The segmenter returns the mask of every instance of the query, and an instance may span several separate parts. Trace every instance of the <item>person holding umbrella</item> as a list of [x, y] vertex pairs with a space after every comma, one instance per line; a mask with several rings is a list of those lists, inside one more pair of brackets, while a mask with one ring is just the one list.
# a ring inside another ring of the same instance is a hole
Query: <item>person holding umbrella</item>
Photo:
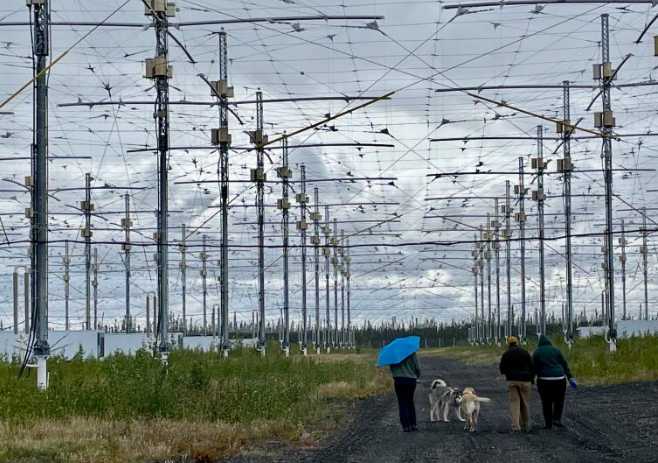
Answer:
[[398, 338], [382, 348], [379, 355], [378, 364], [380, 367], [389, 366], [394, 382], [394, 387], [398, 402], [400, 421], [404, 432], [410, 432], [417, 431], [416, 415], [415, 410], [414, 397], [417, 381], [421, 375], [419, 364], [415, 352], [419, 351], [420, 343], [420, 338], [417, 336], [409, 336], [411, 337]]

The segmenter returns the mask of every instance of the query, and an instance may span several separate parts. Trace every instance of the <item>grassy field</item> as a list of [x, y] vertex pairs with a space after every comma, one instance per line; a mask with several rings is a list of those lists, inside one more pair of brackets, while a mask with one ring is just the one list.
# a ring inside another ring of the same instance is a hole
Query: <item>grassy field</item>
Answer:
[[252, 351], [237, 352], [226, 361], [217, 355], [194, 352], [174, 352], [170, 358], [170, 367], [166, 370], [145, 351], [134, 357], [116, 356], [102, 360], [72, 360], [51, 359], [50, 364], [50, 387], [46, 393], [36, 392], [34, 376], [17, 379], [17, 365], [0, 362], [0, 462], [22, 463], [84, 462], [209, 461], [234, 453], [245, 446], [275, 441], [311, 445], [324, 433], [330, 431], [346, 412], [351, 401], [378, 393], [389, 387], [387, 373], [375, 368], [373, 356], [339, 354], [317, 358], [296, 356], [287, 359], [272, 351], [264, 358]]
[[[577, 340], [571, 350], [560, 340], [554, 339], [556, 345], [564, 354], [575, 377], [583, 384], [609, 384], [649, 380], [658, 380], [658, 337], [651, 337], [624, 339], [618, 342], [618, 351], [614, 353], [608, 352], [608, 346], [602, 338], [598, 337]], [[494, 346], [466, 346], [429, 350], [423, 355], [437, 355], [455, 358], [470, 364], [490, 364], [499, 362], [501, 356], [505, 348]], [[535, 348], [535, 342], [529, 342], [526, 347], [530, 352]]]

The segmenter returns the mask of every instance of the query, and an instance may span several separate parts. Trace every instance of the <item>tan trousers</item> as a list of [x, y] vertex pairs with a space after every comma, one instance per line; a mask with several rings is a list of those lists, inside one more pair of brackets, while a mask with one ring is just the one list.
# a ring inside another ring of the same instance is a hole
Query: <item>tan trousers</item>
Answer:
[[515, 381], [508, 381], [508, 392], [510, 405], [510, 409], [512, 421], [512, 430], [517, 431], [523, 430], [526, 431], [530, 429], [529, 412], [529, 402], [531, 390], [531, 382]]

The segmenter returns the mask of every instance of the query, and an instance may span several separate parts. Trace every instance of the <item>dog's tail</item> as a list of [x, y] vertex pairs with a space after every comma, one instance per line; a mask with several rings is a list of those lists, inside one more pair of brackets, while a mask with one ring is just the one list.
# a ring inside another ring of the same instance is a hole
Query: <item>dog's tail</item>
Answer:
[[491, 402], [491, 398], [479, 397], [477, 399], [478, 402], [483, 403], [487, 403]]
[[447, 385], [445, 381], [441, 379], [436, 379], [432, 382], [431, 387], [431, 389], [434, 389], [438, 387], [447, 387]]

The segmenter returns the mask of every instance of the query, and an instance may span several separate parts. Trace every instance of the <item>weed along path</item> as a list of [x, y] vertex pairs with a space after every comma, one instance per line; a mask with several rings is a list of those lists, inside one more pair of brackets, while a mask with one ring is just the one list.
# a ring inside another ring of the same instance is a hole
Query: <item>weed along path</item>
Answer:
[[[402, 433], [399, 426], [395, 398], [391, 393], [361, 402], [343, 430], [339, 430], [316, 448], [297, 450], [257, 450], [228, 461], [232, 463], [260, 462], [322, 463], [362, 463], [453, 462], [476, 463], [511, 461], [523, 462], [596, 463], [613, 462], [658, 463], [658, 383], [652, 382], [607, 386], [581, 387], [576, 391], [569, 390], [564, 421], [566, 429], [544, 430], [536, 388], [532, 393], [533, 432], [527, 434], [511, 433], [507, 409], [506, 385], [494, 366], [467, 366], [457, 361], [438, 357], [425, 357], [420, 359], [424, 377], [415, 394], [419, 427], [417, 433]], [[451, 385], [475, 388], [479, 395], [491, 398], [493, 403], [482, 404], [479, 432], [473, 434], [464, 432], [460, 422], [430, 423], [427, 395], [431, 380], [437, 377], [443, 378]]]

